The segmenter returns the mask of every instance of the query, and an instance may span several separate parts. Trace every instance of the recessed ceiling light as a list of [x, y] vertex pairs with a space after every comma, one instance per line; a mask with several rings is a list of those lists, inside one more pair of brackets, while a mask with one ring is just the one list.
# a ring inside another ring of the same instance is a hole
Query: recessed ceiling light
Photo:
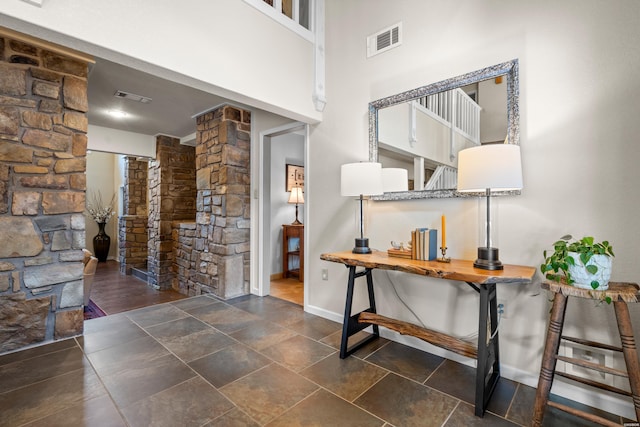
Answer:
[[108, 110], [107, 113], [112, 116], [118, 118], [125, 118], [129, 116], [129, 114], [123, 111], [117, 110]]

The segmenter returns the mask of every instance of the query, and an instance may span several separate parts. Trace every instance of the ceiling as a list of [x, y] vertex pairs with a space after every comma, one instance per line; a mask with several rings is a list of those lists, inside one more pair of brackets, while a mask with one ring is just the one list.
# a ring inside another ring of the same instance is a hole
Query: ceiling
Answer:
[[[193, 116], [227, 101], [226, 99], [173, 82], [118, 64], [96, 57], [96, 62], [91, 68], [88, 81], [88, 101], [89, 105], [88, 118], [89, 124], [126, 131], [150, 135], [162, 134], [182, 138], [195, 132], [195, 120]], [[113, 95], [119, 90], [151, 98], [151, 102], [146, 104], [126, 99], [117, 98]], [[128, 114], [125, 118], [118, 118], [106, 113], [110, 110], [122, 111]]]

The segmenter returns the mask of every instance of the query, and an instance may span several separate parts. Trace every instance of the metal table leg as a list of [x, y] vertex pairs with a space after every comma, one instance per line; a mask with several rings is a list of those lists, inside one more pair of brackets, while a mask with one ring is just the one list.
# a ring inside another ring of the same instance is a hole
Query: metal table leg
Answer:
[[[499, 345], [499, 335], [497, 331], [498, 322], [497, 313], [497, 292], [495, 284], [490, 284], [478, 286], [470, 283], [480, 294], [477, 367], [476, 376], [475, 415], [481, 417], [483, 416], [487, 405], [494, 391], [500, 376]], [[490, 327], [490, 336], [488, 333], [488, 324]]]
[[361, 312], [351, 315], [354, 290], [356, 278], [366, 276], [368, 296], [370, 307], [363, 311], [376, 313], [375, 298], [373, 286], [372, 269], [365, 269], [364, 271], [356, 272], [356, 266], [347, 266], [349, 269], [349, 275], [342, 332], [340, 351], [340, 358], [344, 359], [358, 349], [369, 342], [379, 337], [379, 329], [378, 325], [373, 325], [373, 334], [361, 340], [349, 347], [348, 342], [349, 337], [366, 328], [372, 324], [368, 323], [362, 323], [358, 322], [358, 317]]

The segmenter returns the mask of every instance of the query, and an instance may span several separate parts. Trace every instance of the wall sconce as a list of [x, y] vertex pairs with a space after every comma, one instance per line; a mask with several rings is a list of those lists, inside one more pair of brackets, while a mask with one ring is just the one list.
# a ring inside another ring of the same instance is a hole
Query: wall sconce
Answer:
[[302, 187], [294, 186], [291, 191], [288, 201], [289, 204], [295, 204], [296, 210], [296, 216], [295, 221], [290, 225], [299, 225], [303, 224], [298, 220], [298, 204], [304, 204], [304, 200]]
[[345, 164], [341, 166], [341, 196], [359, 196], [360, 206], [360, 238], [356, 238], [353, 253], [365, 254], [372, 253], [368, 245], [368, 238], [364, 238], [363, 205], [363, 200], [364, 196], [379, 195], [383, 194], [382, 171], [382, 167], [381, 163], [365, 162]]
[[489, 270], [502, 270], [503, 266], [499, 259], [499, 249], [491, 246], [490, 199], [492, 190], [498, 190], [505, 191], [523, 189], [522, 171], [520, 149], [519, 145], [507, 144], [487, 144], [459, 151], [458, 170], [458, 192], [485, 192], [487, 214], [485, 243], [484, 247], [478, 247], [478, 258], [474, 263], [474, 267]]

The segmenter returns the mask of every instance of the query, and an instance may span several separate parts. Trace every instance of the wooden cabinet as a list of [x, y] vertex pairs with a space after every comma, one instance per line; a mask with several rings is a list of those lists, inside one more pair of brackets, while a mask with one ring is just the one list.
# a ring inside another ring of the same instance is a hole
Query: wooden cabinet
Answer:
[[[287, 278], [293, 276], [297, 276], [300, 282], [304, 282], [304, 225], [283, 225], [283, 278]], [[297, 260], [298, 262], [299, 268], [291, 269], [289, 266]]]

